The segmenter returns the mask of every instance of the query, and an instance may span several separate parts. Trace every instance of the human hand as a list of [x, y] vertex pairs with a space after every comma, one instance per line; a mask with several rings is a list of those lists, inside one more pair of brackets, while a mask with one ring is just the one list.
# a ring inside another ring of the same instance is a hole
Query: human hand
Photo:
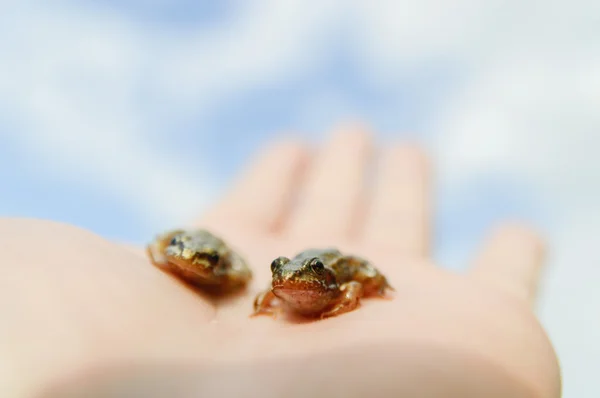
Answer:
[[[560, 396], [560, 376], [555, 354], [531, 310], [541, 259], [540, 240], [531, 232], [516, 226], [503, 226], [489, 238], [469, 273], [461, 276], [434, 266], [429, 259], [430, 181], [426, 160], [418, 150], [398, 147], [386, 150], [374, 187], [366, 190], [361, 186], [369, 158], [369, 140], [363, 133], [337, 135], [313, 161], [299, 145], [285, 144], [269, 148], [217, 206], [197, 223], [221, 235], [247, 258], [256, 275], [247, 293], [215, 301], [186, 288], [151, 266], [141, 252], [125, 249], [78, 229], [50, 223], [22, 220], [6, 220], [0, 225], [6, 256], [0, 290], [4, 297], [2, 315], [12, 328], [0, 333], [0, 349], [6, 353], [7, 386], [22, 393], [37, 392], [51, 385], [64, 397], [68, 391], [104, 391], [108, 388], [157, 394], [168, 385], [168, 396], [209, 396], [235, 392], [237, 396], [362, 396], [375, 392], [380, 396], [480, 397]], [[293, 319], [249, 318], [255, 294], [268, 286], [270, 260], [280, 255], [291, 255], [310, 246], [337, 246], [343, 251], [369, 258], [387, 277], [396, 290], [393, 300], [363, 299], [360, 309], [324, 321], [302, 322]]]

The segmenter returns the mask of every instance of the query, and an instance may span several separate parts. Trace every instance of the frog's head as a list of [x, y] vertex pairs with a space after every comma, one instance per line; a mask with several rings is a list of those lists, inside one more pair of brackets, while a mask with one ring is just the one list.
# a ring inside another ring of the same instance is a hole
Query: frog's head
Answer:
[[165, 255], [168, 261], [178, 265], [182, 268], [193, 272], [200, 275], [212, 273], [215, 268], [222, 262], [222, 257], [214, 245], [208, 245], [205, 241], [190, 233], [183, 232], [173, 236], [165, 250]]
[[304, 310], [311, 311], [323, 307], [329, 303], [328, 298], [331, 292], [337, 288], [336, 279], [333, 271], [325, 267], [322, 261], [317, 257], [305, 259], [297, 259], [291, 260], [285, 257], [279, 257], [271, 263], [272, 279], [272, 292], [279, 298], [298, 310], [302, 311]]

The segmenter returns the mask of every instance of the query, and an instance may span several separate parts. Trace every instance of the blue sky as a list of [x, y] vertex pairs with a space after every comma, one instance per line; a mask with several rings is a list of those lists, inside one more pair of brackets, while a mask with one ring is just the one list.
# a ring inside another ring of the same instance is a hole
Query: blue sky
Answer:
[[[438, 257], [447, 267], [460, 268], [487, 228], [505, 217], [525, 218], [545, 230], [556, 250], [540, 314], [561, 350], [574, 359], [565, 366], [573, 380], [585, 380], [586, 370], [600, 365], [592, 354], [600, 354], [600, 344], [585, 350], [572, 346], [573, 331], [561, 322], [570, 309], [600, 301], [599, 295], [574, 296], [572, 288], [599, 273], [588, 261], [593, 245], [590, 236], [598, 236], [600, 188], [590, 182], [600, 180], [600, 164], [595, 148], [600, 147], [600, 78], [600, 52], [597, 45], [600, 29], [592, 11], [595, 2], [547, 3], [542, 9], [535, 2], [462, 0], [455, 2], [429, 0], [414, 2], [323, 1], [313, 3], [263, 0], [250, 2], [132, 1], [65, 1], [48, 5], [41, 2], [9, 2], [0, 18], [0, 174], [4, 188], [0, 197], [0, 214], [49, 218], [73, 223], [114, 239], [143, 243], [160, 230], [177, 224], [200, 212], [216, 197], [259, 146], [289, 130], [315, 143], [340, 122], [359, 119], [371, 125], [380, 142], [417, 140], [435, 156], [438, 178]], [[578, 398], [590, 392], [574, 381], [565, 391]], [[585, 329], [600, 331], [600, 323], [586, 320]]]

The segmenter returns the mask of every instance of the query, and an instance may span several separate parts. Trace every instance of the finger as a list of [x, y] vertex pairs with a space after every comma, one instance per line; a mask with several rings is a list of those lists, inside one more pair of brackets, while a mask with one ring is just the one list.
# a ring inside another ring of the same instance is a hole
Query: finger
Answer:
[[350, 233], [355, 219], [363, 188], [363, 178], [370, 151], [370, 137], [364, 132], [357, 129], [344, 129], [334, 135], [330, 141], [313, 164], [313, 168], [310, 170], [304, 190], [300, 195], [299, 204], [290, 221], [290, 233], [297, 236], [305, 236], [317, 239], [334, 237], [339, 238], [345, 237]]
[[233, 220], [237, 223], [244, 222], [249, 226], [256, 227], [269, 231], [276, 231], [283, 225], [290, 209], [295, 189], [299, 184], [309, 158], [308, 151], [305, 147], [299, 144], [290, 142], [282, 142], [269, 147], [258, 155], [248, 170], [219, 204], [204, 217], [204, 222], [208, 224], [219, 224], [228, 220]]
[[411, 147], [400, 146], [389, 149], [384, 154], [379, 175], [373, 191], [373, 198], [368, 211], [364, 233], [364, 238], [366, 242], [391, 249], [399, 253], [414, 256], [421, 256], [427, 254], [430, 237], [430, 220], [431, 216], [430, 201], [430, 171], [426, 156], [421, 150]]
[[544, 246], [540, 237], [534, 232], [526, 227], [515, 224], [508, 224], [499, 228], [489, 237], [480, 254], [476, 259], [470, 272], [472, 276], [479, 279], [495, 285], [520, 298], [533, 302], [536, 295], [540, 272], [544, 257]]

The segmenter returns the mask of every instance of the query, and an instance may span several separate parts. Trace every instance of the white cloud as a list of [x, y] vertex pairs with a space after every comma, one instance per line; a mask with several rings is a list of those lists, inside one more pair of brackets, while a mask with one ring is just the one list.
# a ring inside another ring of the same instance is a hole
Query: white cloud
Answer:
[[463, 178], [480, 170], [495, 169], [527, 178], [541, 189], [554, 191], [561, 196], [582, 193], [559, 190], [567, 184], [578, 183], [580, 189], [593, 188], [583, 183], [585, 179], [599, 177], [598, 167], [594, 168], [591, 162], [597, 162], [594, 149], [600, 142], [600, 136], [594, 132], [600, 127], [600, 118], [596, 110], [600, 103], [600, 89], [579, 85], [583, 73], [591, 74], [595, 59], [579, 58], [565, 62], [552, 61], [542, 57], [529, 56], [524, 59], [513, 55], [494, 60], [493, 65], [485, 69], [466, 86], [461, 94], [452, 100], [439, 115], [434, 128], [441, 133], [438, 145], [443, 161], [443, 168], [451, 178]]
[[316, 63], [327, 48], [324, 39], [339, 26], [340, 2], [333, 0], [319, 1], [307, 7], [305, 2], [299, 0], [277, 1], [262, 0], [253, 2], [214, 30], [186, 33], [185, 37], [176, 31], [163, 37], [164, 59], [156, 64], [157, 87], [184, 107], [193, 102], [198, 108], [206, 107], [246, 88], [291, 78], [300, 71], [305, 71]]

